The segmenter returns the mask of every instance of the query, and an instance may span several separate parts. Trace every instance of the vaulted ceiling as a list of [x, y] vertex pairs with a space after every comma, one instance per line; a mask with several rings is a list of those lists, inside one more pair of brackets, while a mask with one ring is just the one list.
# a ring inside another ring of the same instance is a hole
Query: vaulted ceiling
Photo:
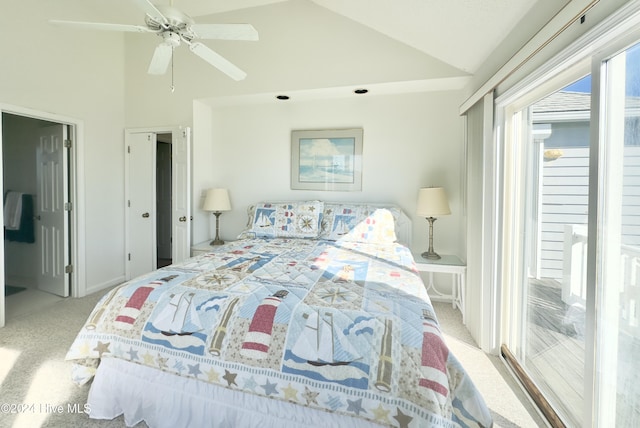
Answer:
[[[192, 17], [198, 23], [251, 23], [258, 30], [260, 42], [205, 41], [208, 46], [249, 74], [241, 85], [233, 85], [227, 76], [213, 72], [210, 66], [184, 49], [178, 49], [174, 52], [178, 79], [181, 70], [189, 69], [188, 76], [207, 75], [206, 79], [193, 83], [187, 78], [180, 83], [182, 88], [192, 83], [197, 92], [206, 96], [234, 95], [289, 90], [321, 89], [363, 84], [414, 82], [437, 82], [437, 88], [459, 89], [474, 75], [483, 75], [482, 65], [498, 66], [571, 0], [149, 0], [154, 4], [171, 6]], [[54, 19], [144, 25], [144, 12], [138, 3], [145, 0], [50, 0], [47, 19]], [[160, 79], [148, 77], [145, 70], [159, 39], [129, 32], [125, 39], [127, 50], [127, 80], [136, 91], [152, 90]], [[54, 29], [80, 44], [84, 42], [78, 30]], [[442, 79], [449, 79], [450, 86], [442, 86]], [[492, 55], [498, 48], [500, 55]]]
[[[337, 13], [444, 62], [462, 71], [473, 74], [498, 45], [516, 28], [517, 24], [535, 10], [536, 16], [552, 16], [570, 0], [349, 0], [308, 0], [333, 12]], [[193, 17], [214, 14], [282, 2], [287, 0], [156, 0], [156, 4], [167, 4], [171, 3]]]
[[[367, 27], [443, 62], [465, 73], [474, 74], [486, 59], [522, 21], [549, 19], [571, 0], [150, 0], [155, 4], [171, 5], [193, 17], [208, 16], [206, 22], [215, 22], [215, 15], [291, 1], [312, 3]], [[135, 0], [121, 0], [115, 1], [91, 0], [83, 5], [84, 15], [78, 8], [78, 15], [72, 17], [66, 12], [57, 19], [87, 19], [97, 22], [118, 22], [134, 24], [142, 23], [143, 15], [135, 4]], [[77, 0], [55, 0], [61, 4], [77, 4]]]

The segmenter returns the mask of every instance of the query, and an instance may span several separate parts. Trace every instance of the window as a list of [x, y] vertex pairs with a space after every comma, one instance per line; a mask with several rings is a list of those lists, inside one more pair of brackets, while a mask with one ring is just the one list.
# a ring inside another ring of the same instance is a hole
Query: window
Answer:
[[505, 194], [502, 209], [505, 220], [502, 261], [506, 273], [503, 279], [503, 299], [508, 317], [504, 324], [503, 341], [532, 386], [544, 397], [543, 402], [560, 421], [569, 426], [640, 426], [640, 226], [640, 35], [632, 39], [611, 41], [598, 52], [550, 79], [539, 82], [504, 105], [504, 182]]
[[640, 422], [640, 331], [637, 306], [640, 301], [640, 42], [602, 61], [601, 117], [600, 170], [598, 180], [602, 190], [598, 198], [598, 204], [601, 208], [598, 248], [596, 259], [596, 353], [597, 393], [595, 398], [600, 404], [596, 418], [601, 424], [614, 420], [616, 426], [637, 426]]

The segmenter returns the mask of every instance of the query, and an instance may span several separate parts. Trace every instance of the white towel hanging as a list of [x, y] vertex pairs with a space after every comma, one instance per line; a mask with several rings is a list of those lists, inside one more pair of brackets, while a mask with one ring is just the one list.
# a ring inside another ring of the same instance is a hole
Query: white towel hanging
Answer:
[[6, 196], [4, 206], [4, 225], [7, 230], [19, 230], [20, 226], [22, 211], [22, 205], [23, 193], [11, 191], [9, 191]]

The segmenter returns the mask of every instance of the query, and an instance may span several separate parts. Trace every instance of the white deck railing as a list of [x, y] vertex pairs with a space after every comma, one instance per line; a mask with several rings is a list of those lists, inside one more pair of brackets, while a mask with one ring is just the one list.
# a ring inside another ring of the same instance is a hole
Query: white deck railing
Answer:
[[[585, 225], [565, 225], [564, 232], [563, 260], [562, 299], [568, 306], [577, 305], [586, 305], [587, 264], [587, 229]], [[620, 277], [622, 281], [618, 284], [620, 301], [620, 329], [633, 337], [640, 337], [640, 321], [638, 315], [638, 302], [640, 302], [640, 247], [622, 244], [620, 258]]]

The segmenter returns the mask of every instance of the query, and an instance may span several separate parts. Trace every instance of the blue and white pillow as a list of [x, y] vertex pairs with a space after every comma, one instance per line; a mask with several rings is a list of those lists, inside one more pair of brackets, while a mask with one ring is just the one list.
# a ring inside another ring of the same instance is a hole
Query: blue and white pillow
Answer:
[[305, 201], [303, 202], [263, 202], [255, 205], [253, 212], [253, 218], [248, 230], [241, 235], [246, 236], [276, 238], [317, 238], [319, 234], [324, 205], [322, 201]]

